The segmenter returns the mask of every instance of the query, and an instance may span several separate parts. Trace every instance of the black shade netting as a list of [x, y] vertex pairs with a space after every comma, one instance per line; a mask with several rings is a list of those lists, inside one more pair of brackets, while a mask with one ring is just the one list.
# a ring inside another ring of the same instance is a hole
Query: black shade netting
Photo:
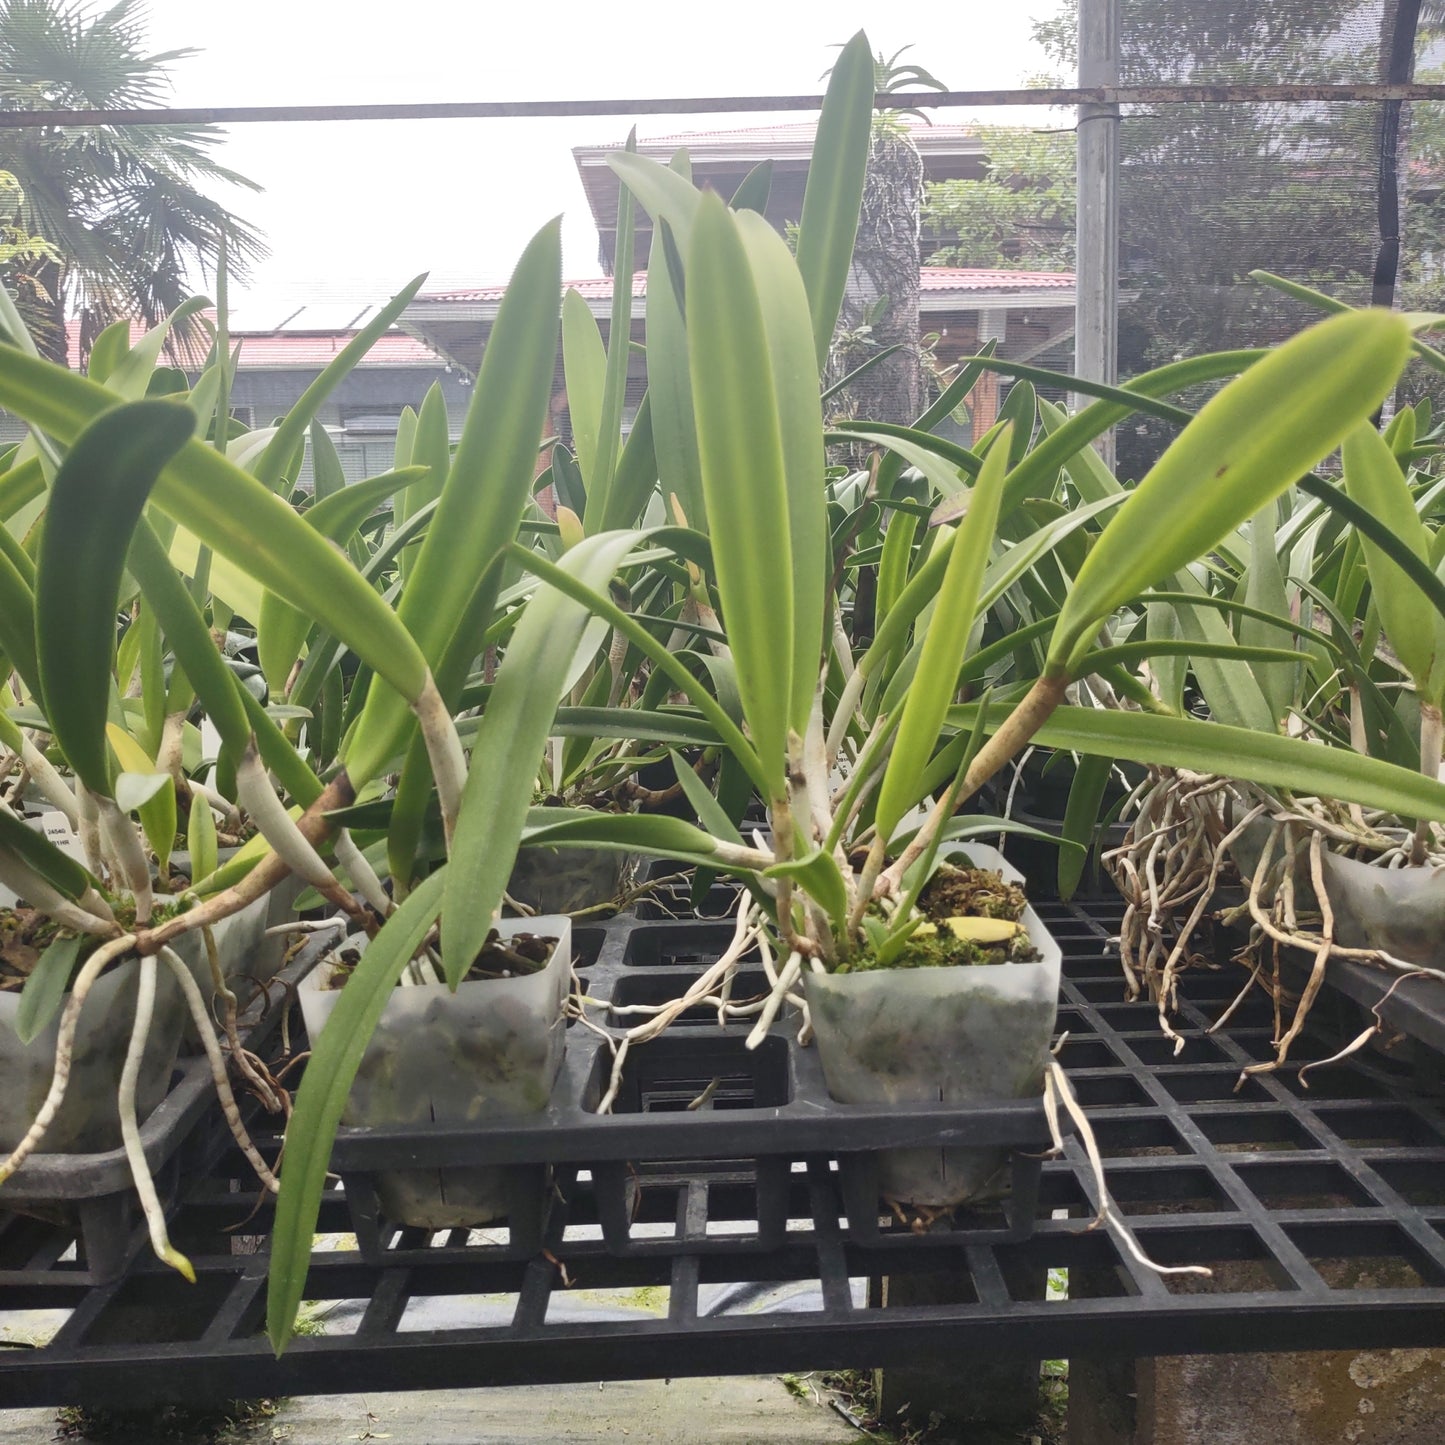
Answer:
[[[1120, 129], [1120, 375], [1129, 376], [1188, 355], [1278, 342], [1318, 316], [1310, 307], [1248, 279], [1252, 269], [1269, 270], [1355, 305], [1394, 301], [1410, 120], [1403, 106], [1375, 101], [1293, 102], [1127, 106]], [[1420, 0], [1120, 0], [1121, 86], [1184, 85], [1365, 84], [1412, 78]], [[1118, 440], [1121, 472], [1133, 476], [1156, 455], [1167, 433], [1150, 422], [1122, 427]]]

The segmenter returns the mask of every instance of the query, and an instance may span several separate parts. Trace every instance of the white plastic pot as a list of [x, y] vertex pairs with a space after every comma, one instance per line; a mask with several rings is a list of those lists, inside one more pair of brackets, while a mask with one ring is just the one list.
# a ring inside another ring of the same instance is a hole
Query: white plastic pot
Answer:
[[[497, 927], [504, 938], [527, 932], [559, 939], [546, 966], [539, 972], [517, 978], [463, 982], [454, 994], [440, 983], [396, 988], [368, 1045], [341, 1118], [344, 1125], [386, 1128], [430, 1122], [464, 1124], [543, 1112], [563, 1060], [565, 1035], [564, 1004], [570, 978], [571, 919], [556, 915], [503, 921]], [[387, 1219], [396, 1224], [435, 1229], [477, 1227], [502, 1217], [508, 1209], [505, 1167], [392, 1170], [376, 1175], [375, 1188]], [[329, 958], [301, 983], [298, 992], [308, 1032], [313, 1040], [320, 1035], [342, 993], [325, 987], [336, 965]], [[364, 948], [365, 939], [349, 939], [344, 947]]]
[[[1036, 1096], [1040, 1091], [1055, 1024], [1062, 952], [1030, 907], [1021, 918], [1041, 959], [1027, 963], [805, 975], [805, 991], [829, 1094], [840, 1103], [879, 1104], [942, 1102], [963, 1106]], [[1008, 1159], [1002, 1148], [932, 1148], [885, 1150], [879, 1156], [880, 1192], [901, 1205], [952, 1207], [982, 1198]], [[958, 864], [1000, 871], [1008, 881], [1019, 882], [1019, 874], [994, 849], [971, 843], [949, 859]]]
[[[80, 1017], [72, 1054], [72, 1064], [64, 1102], [48, 1129], [38, 1153], [95, 1153], [120, 1148], [121, 1138], [116, 1096], [132, 1029], [140, 964], [133, 955], [107, 970], [92, 987]], [[51, 1088], [61, 1012], [28, 1044], [22, 1044], [14, 1028], [20, 994], [0, 993], [0, 1149], [9, 1152], [25, 1135]], [[142, 1123], [167, 1094], [179, 1049], [183, 1022], [189, 1015], [179, 984], [169, 969], [160, 965], [152, 1020], [136, 1090], [137, 1119]], [[201, 939], [192, 933], [177, 941], [176, 950], [192, 970], [205, 964]]]

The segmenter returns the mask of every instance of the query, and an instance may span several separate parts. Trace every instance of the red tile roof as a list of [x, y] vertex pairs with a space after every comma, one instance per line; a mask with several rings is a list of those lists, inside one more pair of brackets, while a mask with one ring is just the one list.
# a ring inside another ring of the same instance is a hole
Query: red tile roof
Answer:
[[[232, 346], [241, 345], [239, 367], [244, 371], [299, 369], [321, 370], [358, 334], [353, 330], [329, 331], [287, 331], [255, 332], [235, 329], [231, 334]], [[396, 329], [379, 337], [359, 364], [360, 369], [375, 367], [443, 367], [447, 362], [422, 340]], [[80, 364], [80, 322], [75, 320], [67, 322], [67, 345], [69, 365], [77, 370]], [[162, 359], [168, 364], [194, 367], [194, 357], [178, 358], [168, 343]], [[143, 338], [148, 328], [142, 322], [131, 322], [131, 345]]]
[[[698, 130], [656, 137], [639, 137], [638, 144], [641, 148], [701, 146], [735, 141], [743, 144], [766, 138], [784, 146], [792, 142], [811, 144], [817, 130], [817, 120], [768, 126], [722, 130]], [[978, 138], [977, 126], [965, 124], [930, 124], [905, 115], [902, 119], [906, 128], [916, 136], [935, 137], [940, 141]], [[920, 109], [927, 106], [927, 91], [902, 97], [905, 103], [916, 103]], [[622, 150], [623, 143], [578, 147], [583, 150]]]
[[923, 267], [920, 276], [921, 290], [934, 292], [955, 290], [964, 291], [1023, 289], [1065, 289], [1073, 287], [1076, 279], [1074, 273], [1039, 272], [1016, 270], [940, 267]]
[[[1063, 290], [1075, 286], [1074, 273], [1060, 273], [948, 267], [922, 267], [920, 274], [920, 289], [927, 293], [968, 292], [1008, 290]], [[499, 286], [425, 293], [417, 298], [422, 302], [468, 302], [483, 303], [500, 301], [507, 288]], [[609, 300], [612, 294], [612, 278], [594, 278], [563, 283], [566, 288], [575, 289], [587, 300]], [[646, 294], [646, 273], [638, 271], [633, 278], [633, 296], [638, 297]]]
[[[355, 332], [320, 333], [288, 332], [266, 333], [233, 333], [233, 342], [241, 342], [241, 368], [253, 370], [324, 367], [353, 339]], [[404, 332], [392, 331], [377, 339], [360, 363], [360, 367], [442, 366], [445, 361], [421, 340]]]

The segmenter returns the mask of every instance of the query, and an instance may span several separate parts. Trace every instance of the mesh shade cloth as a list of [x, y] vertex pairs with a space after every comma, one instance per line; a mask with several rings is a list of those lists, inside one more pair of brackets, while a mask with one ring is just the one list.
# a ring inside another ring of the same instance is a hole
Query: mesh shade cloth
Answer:
[[[1126, 108], [1120, 130], [1120, 373], [1127, 376], [1190, 354], [1277, 342], [1317, 316], [1310, 308], [1247, 279], [1259, 267], [1313, 286], [1353, 305], [1392, 301], [1398, 236], [1397, 162], [1399, 105], [1352, 103], [1177, 105]], [[1121, 0], [1120, 84], [1369, 83], [1410, 79], [1419, 0]], [[1131, 475], [1155, 455], [1163, 435], [1144, 422], [1119, 436], [1120, 466]]]

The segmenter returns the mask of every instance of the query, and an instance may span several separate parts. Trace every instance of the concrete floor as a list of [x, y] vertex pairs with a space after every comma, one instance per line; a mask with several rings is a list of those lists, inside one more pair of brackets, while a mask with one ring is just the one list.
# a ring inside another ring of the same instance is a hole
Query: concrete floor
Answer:
[[[775, 1377], [745, 1376], [723, 1378], [518, 1387], [502, 1389], [311, 1397], [280, 1402], [274, 1415], [233, 1430], [206, 1430], [191, 1437], [195, 1445], [339, 1445], [371, 1441], [400, 1445], [592, 1445], [596, 1442], [626, 1442], [630, 1445], [840, 1445], [865, 1439], [828, 1405], [826, 1395], [816, 1402], [799, 1400]], [[63, 1434], [54, 1410], [0, 1411], [0, 1445], [44, 1445], [53, 1440], [109, 1440], [113, 1436]], [[143, 1432], [123, 1436], [128, 1445], [141, 1445]], [[181, 1445], [181, 1437], [165, 1434], [166, 1445]]]

